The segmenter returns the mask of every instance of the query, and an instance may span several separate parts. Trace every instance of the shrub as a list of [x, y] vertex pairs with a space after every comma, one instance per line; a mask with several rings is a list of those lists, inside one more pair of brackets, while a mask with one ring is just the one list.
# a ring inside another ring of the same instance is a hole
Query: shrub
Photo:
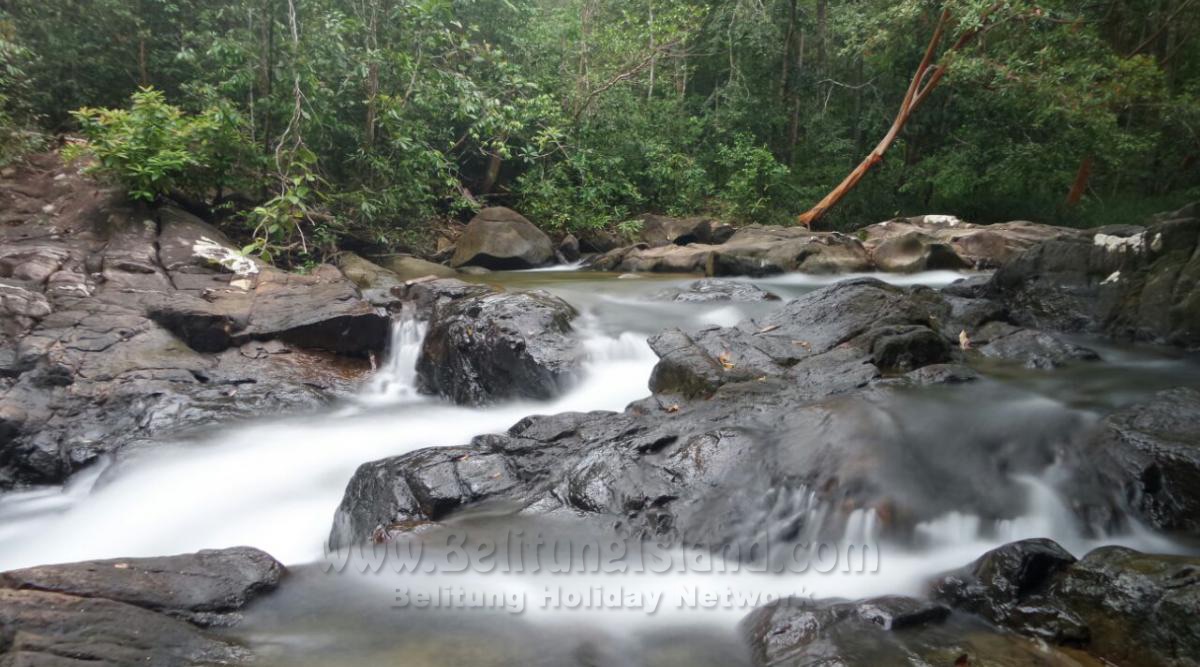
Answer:
[[95, 159], [89, 170], [112, 178], [121, 184], [133, 200], [150, 201], [176, 190], [205, 199], [211, 191], [219, 192], [238, 178], [239, 167], [245, 163], [248, 147], [240, 131], [241, 121], [236, 113], [221, 107], [214, 107], [196, 115], [187, 115], [180, 109], [167, 103], [162, 92], [148, 87], [133, 94], [131, 109], [104, 109], [84, 108], [72, 113], [87, 140], [86, 144], [73, 146], [67, 155], [70, 160], [84, 155]]

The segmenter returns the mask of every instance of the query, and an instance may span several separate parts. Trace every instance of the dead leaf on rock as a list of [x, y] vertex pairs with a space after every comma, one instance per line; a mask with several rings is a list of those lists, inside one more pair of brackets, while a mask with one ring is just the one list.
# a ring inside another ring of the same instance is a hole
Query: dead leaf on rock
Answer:
[[672, 405], [665, 407], [664, 410], [669, 413], [675, 413], [679, 412], [680, 408], [679, 404], [672, 404]]
[[719, 354], [718, 359], [719, 363], [727, 370], [733, 369], [735, 365], [732, 361], [731, 354], [728, 350], [720, 355]]
[[776, 330], [780, 328], [780, 325], [771, 325], [761, 329], [756, 333], [761, 334], [769, 333]]

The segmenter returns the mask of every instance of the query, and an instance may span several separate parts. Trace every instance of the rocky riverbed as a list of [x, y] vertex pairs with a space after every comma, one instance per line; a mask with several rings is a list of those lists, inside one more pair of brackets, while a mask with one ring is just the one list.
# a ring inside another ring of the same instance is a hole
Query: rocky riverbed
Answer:
[[[219, 231], [176, 207], [140, 208], [53, 160], [44, 158], [0, 182], [0, 487], [0, 647], [0, 664], [403, 664], [1198, 665], [1200, 637], [1190, 621], [1200, 610], [1200, 362], [1200, 221], [1191, 207], [1138, 226], [1080, 231], [1023, 223], [979, 227], [941, 215], [888, 221], [848, 235], [753, 227], [734, 230], [707, 219], [649, 218], [637, 246], [598, 249], [595, 239], [553, 243], [513, 211], [482, 211], [446, 259], [455, 267], [536, 268], [590, 249], [593, 272], [468, 274], [400, 257], [390, 269], [351, 255], [302, 275], [285, 273], [241, 255]], [[358, 559], [422, 545], [439, 558], [459, 533], [477, 541], [621, 544], [617, 572], [397, 572]], [[875, 571], [795, 572], [788, 559], [819, 558], [822, 544], [844, 557], [864, 551], [878, 558]], [[399, 600], [443, 590], [471, 590], [497, 607], [418, 609]], [[648, 544], [688, 571], [637, 575], [633, 555]], [[713, 563], [764, 566], [746, 575], [714, 574]], [[605, 613], [603, 593], [616, 587], [623, 603]], [[563, 604], [573, 593], [599, 606]]]

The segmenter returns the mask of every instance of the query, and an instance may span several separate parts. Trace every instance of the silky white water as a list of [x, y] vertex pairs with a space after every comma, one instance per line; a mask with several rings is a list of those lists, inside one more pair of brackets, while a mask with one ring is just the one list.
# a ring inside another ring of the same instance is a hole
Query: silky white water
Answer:
[[[729, 325], [776, 304], [660, 304], [643, 299], [645, 293], [673, 282], [661, 280], [553, 283], [553, 274], [540, 273], [550, 287], [583, 312], [577, 324], [588, 359], [580, 383], [559, 399], [545, 403], [522, 402], [482, 408], [457, 407], [416, 393], [414, 370], [424, 327], [411, 319], [397, 322], [391, 353], [356, 398], [323, 413], [232, 425], [198, 441], [166, 443], [102, 472], [99, 468], [79, 474], [66, 488], [25, 491], [0, 497], [0, 569], [97, 558], [160, 555], [239, 545], [257, 546], [291, 566], [322, 561], [334, 511], [354, 470], [362, 463], [427, 447], [464, 444], [476, 435], [504, 430], [527, 415], [571, 411], [618, 410], [647, 394], [647, 380], [657, 359], [646, 344], [647, 335], [670, 326]], [[1144, 530], [1100, 540], [1086, 539], [1074, 516], [1044, 477], [1021, 478], [1026, 501], [1011, 520], [990, 523], [968, 513], [953, 512], [918, 526], [913, 544], [902, 546], [880, 541], [873, 511], [853, 512], [836, 551], [866, 544], [877, 556], [876, 567], [784, 573], [672, 571], [661, 573], [519, 573], [358, 576], [349, 568], [336, 575], [340, 590], [354, 591], [386, 608], [398, 589], [432, 592], [450, 585], [483, 593], [524, 595], [523, 617], [561, 623], [598, 613], [617, 627], [650, 619], [667, 624], [693, 623], [699, 617], [732, 624], [770, 596], [857, 597], [885, 594], [917, 594], [933, 574], [963, 565], [990, 548], [1022, 537], [1050, 537], [1079, 554], [1099, 544], [1117, 542], [1152, 551], [1175, 551], [1171, 542]], [[549, 587], [568, 597], [614, 587], [644, 597], [657, 594], [660, 602], [652, 615], [637, 607], [538, 605]], [[782, 276], [755, 282], [788, 296], [832, 281], [818, 276]], [[941, 272], [888, 278], [911, 284], [944, 285], [960, 275]], [[708, 592], [723, 597], [716, 605], [686, 602]], [[805, 511], [824, 512], [829, 509], [815, 506]]]

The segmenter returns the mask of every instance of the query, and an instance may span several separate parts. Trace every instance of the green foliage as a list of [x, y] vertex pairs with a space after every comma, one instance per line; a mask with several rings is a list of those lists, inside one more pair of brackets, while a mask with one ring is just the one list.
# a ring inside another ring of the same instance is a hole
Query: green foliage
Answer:
[[[946, 61], [949, 72], [878, 165], [821, 224], [848, 229], [900, 214], [946, 212], [983, 222], [1019, 218], [1084, 224], [1174, 200], [1200, 186], [1200, 12], [1176, 12], [1180, 0], [1115, 0], [1105, 3], [957, 0], [820, 0], [504, 0], [8, 0], [0, 17], [0, 156], [28, 150], [32, 124], [91, 135], [97, 163], [143, 199], [177, 189], [208, 200], [218, 191], [237, 190], [243, 214], [229, 216], [251, 250], [296, 263], [313, 262], [336, 245], [398, 248], [427, 239], [440, 221], [465, 219], [478, 205], [507, 204], [550, 230], [617, 229], [645, 213], [718, 215], [736, 222], [788, 222], [834, 187], [886, 133], [943, 8], [953, 16], [942, 49], [967, 29], [987, 24], [986, 34]], [[1071, 210], [1063, 202], [1082, 160], [1094, 164], [1083, 203]], [[80, 107], [119, 108], [144, 85], [165, 95], [126, 112], [67, 113]]]
[[176, 190], [191, 194], [219, 190], [230, 182], [244, 148], [237, 114], [217, 106], [196, 115], [187, 115], [180, 109], [167, 103], [162, 92], [146, 88], [133, 94], [130, 109], [104, 109], [84, 108], [72, 113], [88, 143], [74, 145], [66, 156], [72, 159], [86, 156], [96, 161], [88, 169], [114, 179], [125, 187], [131, 199], [150, 201]]
[[31, 92], [30, 81], [25, 68], [31, 56], [30, 52], [16, 41], [15, 29], [11, 21], [4, 12], [0, 9], [0, 166], [6, 165], [29, 153], [39, 150], [44, 143], [44, 136], [34, 128], [34, 116], [28, 100]]
[[717, 153], [717, 163], [725, 174], [724, 184], [717, 196], [717, 200], [729, 217], [741, 221], [767, 222], [771, 213], [787, 209], [782, 196], [787, 190], [788, 169], [777, 161], [766, 148], [755, 144], [749, 137], [740, 134], [731, 145], [720, 146]]

